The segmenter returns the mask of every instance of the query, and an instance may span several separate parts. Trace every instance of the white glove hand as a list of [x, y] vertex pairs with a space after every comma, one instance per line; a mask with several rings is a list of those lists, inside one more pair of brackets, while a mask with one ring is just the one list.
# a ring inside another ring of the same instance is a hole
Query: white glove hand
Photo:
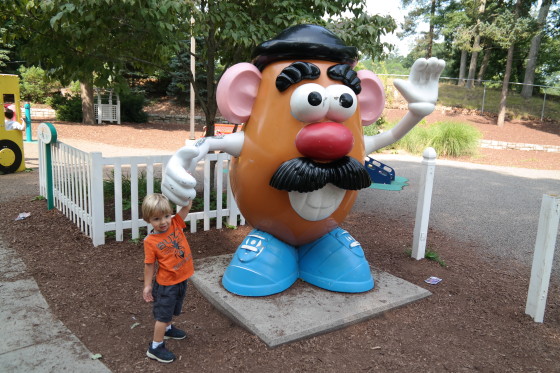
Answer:
[[196, 187], [196, 180], [189, 172], [194, 170], [198, 161], [201, 148], [192, 146], [184, 146], [177, 151], [171, 158], [166, 167], [163, 177], [161, 188], [164, 195], [172, 202], [180, 206], [186, 206], [195, 198], [196, 194], [195, 185]]
[[433, 57], [427, 60], [423, 58], [416, 60], [412, 67], [408, 80], [395, 79], [394, 84], [409, 104], [409, 109], [412, 113], [423, 117], [429, 114], [434, 110], [438, 95], [438, 88], [439, 78], [445, 66], [445, 61]]

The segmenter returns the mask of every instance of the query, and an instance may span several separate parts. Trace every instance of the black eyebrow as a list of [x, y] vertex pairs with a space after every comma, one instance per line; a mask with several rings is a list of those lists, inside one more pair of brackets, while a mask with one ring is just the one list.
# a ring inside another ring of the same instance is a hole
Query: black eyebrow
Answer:
[[340, 81], [344, 84], [351, 88], [357, 95], [361, 92], [361, 82], [356, 73], [350, 65], [344, 64], [338, 64], [328, 68], [327, 74], [331, 79]]
[[282, 92], [289, 88], [290, 86], [299, 82], [305, 79], [309, 79], [313, 80], [317, 79], [320, 75], [320, 69], [315, 65], [311, 63], [298, 61], [293, 63], [282, 70], [282, 71], [278, 76], [276, 80], [276, 86], [279, 91]]

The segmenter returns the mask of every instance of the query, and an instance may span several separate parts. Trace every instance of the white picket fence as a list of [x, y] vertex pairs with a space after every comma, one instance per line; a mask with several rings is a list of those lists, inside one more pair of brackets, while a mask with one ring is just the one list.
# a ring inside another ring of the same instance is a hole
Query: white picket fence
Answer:
[[[82, 232], [91, 238], [95, 246], [104, 244], [107, 232], [113, 232], [117, 241], [123, 241], [125, 230], [131, 230], [131, 239], [140, 238], [140, 228], [148, 225], [140, 216], [140, 190], [139, 180], [145, 180], [146, 193], [154, 193], [154, 184], [161, 176], [170, 157], [170, 155], [117, 157], [105, 157], [99, 152], [88, 153], [63, 143], [59, 142], [51, 144], [54, 206], [78, 226]], [[229, 168], [230, 156], [223, 153], [209, 155], [204, 159], [203, 174], [203, 193], [204, 207], [203, 211], [189, 213], [186, 219], [192, 233], [197, 232], [197, 222], [203, 220], [203, 230], [211, 229], [211, 219], [215, 219], [215, 228], [222, 229], [223, 219], [227, 217], [227, 224], [231, 226], [244, 225], [245, 220], [239, 211], [233, 197], [227, 172]], [[44, 143], [39, 140], [40, 195], [47, 197], [47, 169]], [[114, 185], [114, 216], [107, 216], [105, 209], [104, 180], [112, 180]], [[211, 177], [215, 177], [216, 209], [210, 210], [211, 191], [210, 186]], [[130, 219], [123, 219], [123, 197], [130, 197]], [[130, 196], [123, 196], [123, 181], [130, 182]], [[215, 175], [211, 176], [211, 162], [216, 162]]]

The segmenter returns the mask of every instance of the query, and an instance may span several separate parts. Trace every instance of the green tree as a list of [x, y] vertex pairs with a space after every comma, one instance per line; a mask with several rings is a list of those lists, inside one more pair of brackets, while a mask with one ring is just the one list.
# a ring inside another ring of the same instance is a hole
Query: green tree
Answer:
[[419, 21], [426, 21], [429, 25], [429, 29], [422, 40], [425, 47], [425, 53], [424, 57], [428, 58], [432, 57], [433, 45], [439, 34], [442, 24], [442, 18], [444, 15], [441, 11], [447, 1], [443, 0], [401, 0], [402, 8], [412, 8], [407, 14], [403, 28], [403, 35], [411, 35], [416, 33], [417, 26]]
[[521, 94], [524, 98], [531, 98], [533, 91], [533, 86], [535, 75], [535, 70], [537, 66], [537, 59], [546, 24], [546, 20], [548, 15], [551, 4], [556, 1], [550, 0], [543, 0], [540, 7], [537, 20], [539, 31], [532, 38], [529, 52], [527, 58], [527, 62], [523, 84], [525, 84], [522, 89]]
[[188, 12], [187, 4], [183, 1], [165, 0], [52, 0], [45, 1], [22, 0], [18, 1], [3, 1], [0, 5], [0, 25], [11, 31], [4, 40], [15, 39], [27, 41], [20, 46], [22, 55], [28, 66], [33, 65], [39, 66], [48, 71], [49, 75], [65, 84], [75, 80], [81, 82], [83, 123], [94, 123], [93, 100], [93, 86], [104, 87], [111, 86], [123, 87], [126, 83], [123, 77], [123, 71], [134, 69], [150, 71], [166, 62], [176, 47], [175, 34], [181, 21]]
[[[205, 82], [204, 86], [188, 73], [189, 83], [193, 84], [198, 104], [205, 113], [206, 123], [206, 135], [214, 134], [214, 120], [217, 109], [215, 94], [217, 82], [223, 71], [235, 63], [249, 60], [254, 47], [264, 41], [272, 38], [284, 29], [295, 24], [312, 23], [325, 26], [339, 35], [347, 44], [357, 46], [363, 55], [371, 57], [383, 57], [385, 49], [391, 46], [380, 42], [381, 35], [395, 31], [396, 25], [392, 17], [373, 16], [365, 13], [365, 0], [343, 0], [339, 1], [319, 0], [262, 0], [256, 3], [239, 0], [201, 0], [193, 13], [194, 21], [191, 32], [200, 40], [200, 48], [197, 44], [196, 63], [205, 67]], [[186, 30], [183, 39], [190, 37], [190, 32]]]
[[[560, 60], [560, 8], [556, 8], [550, 13], [541, 45], [539, 49], [538, 64], [535, 77], [535, 83], [539, 84], [555, 86], [560, 86], [560, 68], [558, 64]], [[558, 90], [556, 90], [556, 94], [559, 94]]]
[[492, 23], [488, 23], [482, 26], [482, 31], [487, 37], [491, 38], [502, 48], [507, 50], [507, 54], [503, 76], [501, 97], [497, 122], [497, 126], [503, 126], [505, 120], [507, 93], [512, 71], [512, 67], [514, 58], [515, 45], [525, 39], [529, 39], [532, 35], [532, 20], [528, 15], [531, 4], [531, 1], [516, 0], [515, 5], [510, 5], [510, 7], [505, 9], [501, 9], [501, 13], [495, 18]]
[[392, 18], [365, 14], [365, 0], [342, 0], [333, 2], [329, 0], [262, 0], [258, 2], [242, 0], [203, 0], [190, 2], [175, 0], [51, 0], [47, 1], [24, 0], [12, 2], [0, 2], [0, 26], [11, 27], [13, 37], [28, 41], [23, 47], [27, 63], [39, 65], [63, 83], [75, 80], [82, 82], [84, 122], [92, 122], [93, 85], [100, 87], [124, 83], [123, 72], [133, 70], [149, 73], [157, 69], [165, 70], [173, 56], [190, 51], [189, 39], [194, 35], [197, 40], [196, 64], [201, 67], [194, 76], [205, 76], [207, 79], [195, 79], [189, 70], [187, 76], [188, 83], [192, 83], [198, 103], [205, 114], [208, 134], [213, 134], [214, 121], [217, 109], [215, 95], [217, 81], [226, 68], [237, 62], [249, 61], [252, 49], [261, 42], [271, 38], [287, 27], [301, 23], [317, 23], [331, 28], [348, 44], [357, 46], [365, 56], [382, 57], [389, 45], [380, 42], [381, 35], [395, 30], [396, 24]]
[[45, 103], [46, 98], [52, 93], [60, 88], [60, 82], [50, 80], [43, 69], [34, 66], [29, 68], [22, 66], [18, 71], [21, 77], [20, 82], [20, 92], [22, 99], [36, 103]]
[[480, 51], [480, 42], [481, 38], [480, 31], [480, 26], [486, 7], [486, 0], [479, 0], [477, 6], [478, 4], [478, 12], [474, 29], [474, 39], [472, 47], [471, 59], [469, 67], [467, 82], [466, 87], [468, 88], [472, 88], [474, 84], [475, 71], [476, 71], [478, 55]]

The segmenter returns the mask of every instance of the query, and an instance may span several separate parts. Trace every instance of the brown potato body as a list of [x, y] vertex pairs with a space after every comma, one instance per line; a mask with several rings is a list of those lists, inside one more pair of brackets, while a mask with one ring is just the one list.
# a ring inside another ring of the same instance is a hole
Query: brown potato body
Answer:
[[[234, 195], [240, 210], [250, 225], [260, 230], [270, 233], [281, 240], [295, 246], [312, 242], [338, 226], [348, 214], [357, 196], [357, 191], [347, 191], [339, 207], [331, 216], [319, 221], [309, 221], [302, 218], [292, 209], [287, 192], [278, 190], [269, 186], [270, 179], [279, 166], [285, 161], [302, 156], [295, 147], [295, 139], [297, 134], [306, 124], [295, 119], [290, 112], [290, 97], [295, 88], [303, 84], [311, 82], [326, 86], [342, 83], [330, 79], [326, 74], [327, 68], [335, 64], [331, 62], [308, 60], [322, 69], [319, 80], [306, 80], [295, 85], [280, 93], [275, 86], [275, 80], [283, 68], [289, 65], [293, 61], [284, 61], [273, 63], [266, 67], [262, 74], [262, 80], [251, 116], [243, 129], [245, 136], [244, 144], [239, 157], [233, 159], [231, 169], [231, 180]], [[363, 131], [358, 108], [352, 117], [343, 123], [351, 130], [354, 137], [354, 146], [348, 155], [363, 163], [364, 157]]]

